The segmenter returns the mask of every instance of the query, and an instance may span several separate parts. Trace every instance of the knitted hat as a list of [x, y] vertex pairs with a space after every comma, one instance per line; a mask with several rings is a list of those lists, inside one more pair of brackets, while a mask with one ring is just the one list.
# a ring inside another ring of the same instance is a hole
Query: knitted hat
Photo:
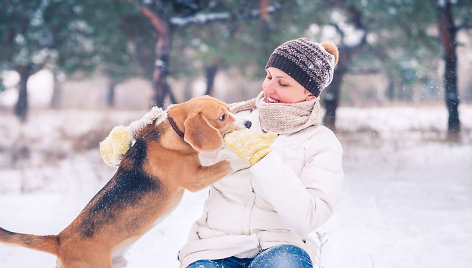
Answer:
[[334, 44], [327, 42], [323, 42], [319, 44], [311, 41], [305, 38], [300, 38], [288, 41], [276, 48], [270, 57], [265, 68], [274, 67], [283, 71], [289, 75], [313, 94], [318, 97], [324, 88], [330, 84], [333, 78], [334, 68], [338, 60], [338, 49]]

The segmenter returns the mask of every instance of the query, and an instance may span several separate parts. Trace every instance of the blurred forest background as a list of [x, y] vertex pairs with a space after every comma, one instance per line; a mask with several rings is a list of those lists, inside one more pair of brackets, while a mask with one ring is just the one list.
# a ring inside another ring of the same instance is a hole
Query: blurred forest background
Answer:
[[166, 106], [198, 95], [209, 94], [229, 102], [239, 101], [255, 97], [265, 74], [264, 65], [274, 48], [285, 41], [303, 36], [315, 41], [332, 41], [340, 48], [340, 61], [336, 68], [334, 81], [324, 93], [323, 104], [325, 109], [324, 124], [335, 129], [337, 106], [367, 106], [440, 104], [448, 110], [448, 132], [453, 136], [461, 131], [459, 105], [472, 101], [472, 2], [468, 0], [380, 0], [376, 1], [332, 0], [254, 0], [178, 0], [170, 1], [148, 0], [28, 0], [1, 0], [0, 5], [0, 110], [12, 110], [22, 121], [27, 120], [29, 108], [93, 108], [112, 107], [122, 109], [146, 109], [153, 105]]

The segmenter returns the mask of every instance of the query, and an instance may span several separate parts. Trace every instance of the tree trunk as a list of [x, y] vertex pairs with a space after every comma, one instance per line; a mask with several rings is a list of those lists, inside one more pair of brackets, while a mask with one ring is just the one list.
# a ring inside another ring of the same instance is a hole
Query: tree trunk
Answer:
[[54, 83], [53, 87], [53, 91], [50, 104], [50, 108], [53, 109], [57, 109], [60, 107], [61, 95], [61, 89], [58, 77], [56, 72], [53, 72]]
[[155, 61], [152, 81], [153, 79], [153, 94], [154, 104], [159, 107], [163, 107], [166, 95], [170, 94], [172, 102], [173, 96], [170, 92], [170, 87], [167, 81], [167, 76], [170, 71], [169, 65], [171, 48], [171, 31], [170, 22], [164, 17], [154, 13], [148, 8], [142, 5], [140, 8], [144, 15], [148, 17], [157, 32], [157, 40], [155, 48]]
[[438, 2], [436, 8], [438, 28], [440, 37], [444, 52], [445, 60], [444, 87], [445, 85], [445, 100], [449, 115], [448, 120], [448, 133], [450, 137], [457, 138], [460, 131], [460, 122], [458, 110], [459, 100], [457, 86], [457, 66], [456, 43], [456, 31], [457, 29], [454, 23], [451, 1], [446, 1], [446, 3], [442, 4]]
[[345, 33], [339, 25], [334, 24], [335, 28], [341, 39], [341, 43], [338, 47], [339, 55], [338, 62], [336, 66], [331, 84], [325, 90], [324, 103], [326, 111], [323, 120], [324, 125], [334, 131], [336, 130], [336, 112], [338, 107], [341, 88], [345, 74], [348, 74], [348, 67], [354, 57], [355, 59], [363, 50], [367, 43], [367, 37], [368, 31], [363, 22], [363, 12], [355, 7], [348, 1], [335, 1], [335, 4], [345, 9], [346, 13], [351, 24], [358, 30], [362, 31], [363, 33], [357, 44], [351, 45], [347, 45], [344, 41]]
[[108, 86], [108, 90], [107, 94], [106, 103], [108, 107], [114, 107], [115, 103], [115, 91], [117, 83], [118, 82], [112, 81], [110, 81]]
[[218, 72], [218, 67], [217, 63], [215, 63], [210, 66], [207, 66], [205, 69], [206, 84], [206, 88], [205, 95], [212, 95], [214, 90], [214, 81], [216, 76], [217, 70]]
[[19, 93], [17, 102], [15, 106], [15, 115], [19, 117], [20, 121], [24, 122], [27, 118], [28, 108], [28, 101], [27, 82], [31, 74], [31, 66], [25, 65], [27, 66], [18, 66], [16, 69], [20, 76]]
[[344, 76], [346, 72], [346, 68], [340, 68], [335, 70], [332, 83], [327, 88], [323, 99], [326, 112], [323, 119], [323, 124], [327, 127], [334, 131], [335, 131], [336, 127], [335, 123], [336, 121], [336, 111], [338, 107], [339, 101], [339, 97]]
[[389, 101], [393, 102], [395, 99], [395, 85], [394, 80], [389, 74], [388, 79], [388, 83], [386, 91], [386, 95]]
[[339, 54], [339, 59], [334, 72], [333, 79], [331, 83], [325, 90], [323, 100], [326, 111], [323, 120], [323, 124], [327, 127], [334, 131], [335, 131], [336, 127], [335, 123], [336, 121], [336, 111], [338, 107], [339, 101], [339, 97], [344, 77], [348, 70], [348, 67], [353, 57], [360, 51], [360, 47], [348, 47], [344, 45], [338, 46]]

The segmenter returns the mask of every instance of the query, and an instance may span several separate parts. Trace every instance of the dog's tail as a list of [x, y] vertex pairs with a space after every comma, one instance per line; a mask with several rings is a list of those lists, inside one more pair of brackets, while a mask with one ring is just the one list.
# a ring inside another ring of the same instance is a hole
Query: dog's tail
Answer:
[[58, 236], [54, 235], [48, 235], [42, 236], [27, 234], [23, 234], [19, 233], [11, 232], [0, 227], [0, 241], [2, 242], [9, 243], [29, 248], [50, 253], [56, 255], [57, 255], [59, 244]]

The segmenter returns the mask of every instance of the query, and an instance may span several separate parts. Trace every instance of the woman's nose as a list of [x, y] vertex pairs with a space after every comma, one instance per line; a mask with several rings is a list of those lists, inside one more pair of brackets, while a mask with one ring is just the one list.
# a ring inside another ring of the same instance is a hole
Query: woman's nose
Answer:
[[276, 91], [276, 86], [273, 81], [269, 81], [266, 85], [266, 91], [270, 92], [271, 93], [275, 93]]

